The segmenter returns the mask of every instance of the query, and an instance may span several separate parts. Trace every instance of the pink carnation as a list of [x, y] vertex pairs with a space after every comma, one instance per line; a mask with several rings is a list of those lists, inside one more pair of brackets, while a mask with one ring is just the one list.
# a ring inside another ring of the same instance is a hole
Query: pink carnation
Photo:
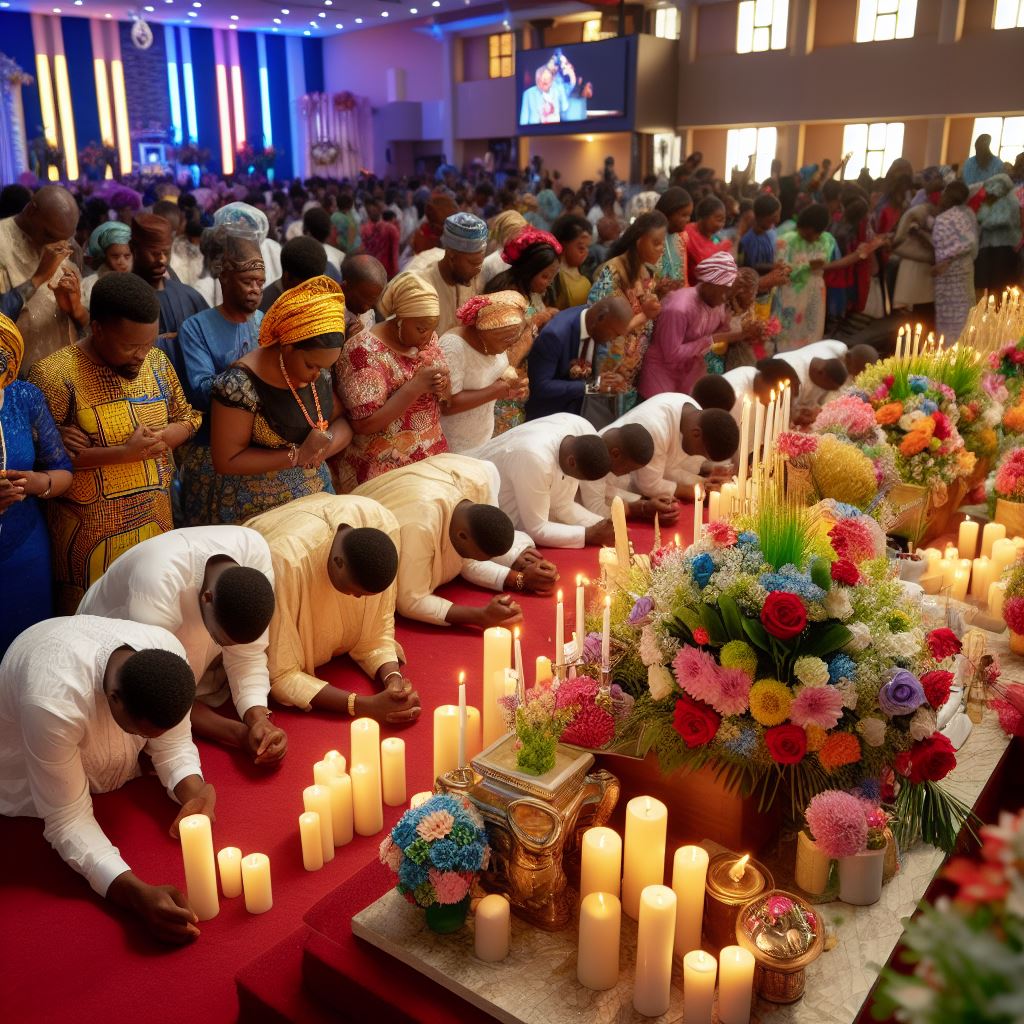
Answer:
[[807, 434], [791, 431], [785, 431], [779, 435], [776, 444], [777, 450], [783, 455], [790, 458], [795, 458], [812, 454], [818, 449], [818, 438], [812, 434]]
[[608, 745], [614, 737], [615, 733], [614, 717], [608, 712], [592, 704], [584, 706], [561, 735], [562, 742], [591, 749], [599, 749]]
[[826, 730], [832, 728], [837, 724], [843, 713], [843, 696], [836, 688], [829, 686], [804, 686], [797, 694], [790, 708], [790, 721], [803, 727], [814, 725]]
[[865, 560], [875, 556], [874, 538], [869, 528], [853, 518], [837, 521], [828, 533], [834, 550], [840, 559], [847, 559], [856, 565]]
[[441, 872], [431, 867], [428, 873], [429, 881], [434, 890], [438, 904], [446, 905], [461, 903], [469, 892], [469, 883], [462, 873], [451, 871]]
[[851, 438], [861, 438], [874, 434], [876, 423], [874, 412], [870, 404], [855, 396], [847, 394], [828, 402], [820, 411], [812, 427], [814, 433], [834, 432], [844, 434]]
[[1003, 609], [1004, 619], [1012, 632], [1017, 633], [1024, 633], [1024, 597], [1017, 596], [1006, 600]]
[[1024, 500], [1024, 448], [1017, 448], [1008, 453], [999, 466], [995, 478], [995, 491], [997, 495], [1018, 500]]
[[428, 842], [445, 838], [450, 832], [454, 824], [454, 817], [446, 810], [437, 810], [424, 816], [416, 827], [417, 835]]
[[379, 857], [380, 861], [394, 872], [398, 873], [402, 858], [402, 850], [394, 843], [389, 833], [382, 841], [379, 848]]
[[705, 535], [715, 543], [724, 546], [732, 546], [736, 544], [738, 540], [738, 534], [731, 524], [723, 520], [716, 520], [709, 523], [705, 529]]
[[1008, 736], [1024, 736], [1024, 714], [1009, 701], [1001, 698], [994, 698], [989, 701], [989, 707], [996, 711], [1000, 726]]
[[722, 715], [742, 714], [748, 709], [751, 684], [750, 676], [741, 669], [727, 669], [719, 665], [710, 653], [691, 646], [683, 646], [672, 663], [679, 686], [692, 697], [710, 705]]
[[829, 790], [813, 796], [805, 813], [806, 821], [816, 843], [830, 858], [839, 858], [856, 855], [866, 849], [868, 828], [864, 806], [859, 799], [851, 794], [834, 790]]

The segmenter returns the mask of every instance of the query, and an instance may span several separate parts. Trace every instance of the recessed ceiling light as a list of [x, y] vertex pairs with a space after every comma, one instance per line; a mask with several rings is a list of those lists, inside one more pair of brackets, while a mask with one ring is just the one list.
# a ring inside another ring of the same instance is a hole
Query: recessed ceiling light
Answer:
[[440, 1], [441, 0], [433, 0], [432, 5], [432, 7], [437, 8], [441, 6]]
[[198, 0], [194, 0], [193, 5], [192, 3], [193, 8], [198, 9], [202, 8], [202, 3]]
[[0, 8], [6, 9], [10, 7], [10, 3], [6, 0], [0, 0]]
[[231, 15], [229, 20], [236, 22], [239, 20], [239, 16], [235, 15]]
[[385, 18], [389, 16], [389, 12], [387, 11], [383, 11], [380, 16], [385, 17]]
[[307, 29], [308, 30], [304, 30], [303, 35], [308, 38], [311, 34], [309, 30]]
[[326, 12], [318, 12], [318, 17], [322, 18], [326, 18]]
[[233, 23], [230, 23], [228, 27], [229, 30], [234, 30], [238, 27]]
[[276, 17], [273, 20], [273, 21], [275, 25], [280, 25], [281, 23], [281, 19]]
[[335, 27], [337, 30], [341, 30], [344, 28], [343, 24], [339, 23], [335, 23]]
[[281, 14], [286, 15], [286, 16], [290, 14], [290, 10], [288, 9], [281, 9]]
[[74, 0], [74, 5], [77, 6], [82, 6], [84, 1], [85, 0]]
[[112, 17], [111, 13], [108, 12], [104, 14], [104, 18], [107, 19], [111, 19]]
[[364, 20], [360, 17], [356, 17], [358, 18], [355, 18], [355, 23], [358, 24], [362, 24]]
[[[155, 8], [151, 5], [147, 5], [144, 9], [146, 12], [150, 13], [154, 12]], [[80, 5], [79, 0], [75, 0], [76, 6]]]
[[418, 9], [416, 8], [410, 8], [410, 13], [414, 15], [418, 14]]
[[333, 5], [333, 0], [324, 0], [324, 4], [329, 7]]
[[276, 26], [272, 26], [271, 31], [276, 33], [277, 32], [279, 31], [278, 27]]
[[52, 9], [52, 10], [54, 14], [61, 14], [62, 12], [61, 8], [56, 7]]
[[193, 11], [189, 11], [191, 12], [188, 12], [188, 17], [193, 18], [199, 17], [197, 13]]

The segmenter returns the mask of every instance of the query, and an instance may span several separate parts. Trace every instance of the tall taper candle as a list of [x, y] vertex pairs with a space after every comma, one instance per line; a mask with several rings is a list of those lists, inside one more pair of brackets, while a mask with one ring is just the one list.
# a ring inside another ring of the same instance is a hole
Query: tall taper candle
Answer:
[[554, 664], [557, 666], [564, 666], [564, 616], [563, 593], [561, 589], [557, 590], [556, 605], [555, 646], [555, 653]]
[[602, 661], [601, 667], [602, 671], [610, 668], [610, 604], [611, 600], [610, 596], [606, 595], [604, 601], [602, 628], [601, 657]]
[[774, 425], [776, 405], [776, 394], [773, 388], [770, 394], [770, 400], [766, 412], [764, 435], [764, 443], [761, 460], [762, 464], [767, 463], [772, 449], [774, 433]]
[[[754, 392], [754, 439], [752, 451], [753, 463], [756, 468], [762, 461], [762, 448], [767, 407]], [[723, 514], [728, 514], [730, 510], [723, 505]]]
[[582, 650], [582, 644], [585, 638], [585, 589], [582, 575], [577, 574], [576, 579], [576, 599], [574, 628], [579, 645], [578, 650]]
[[620, 571], [626, 571], [631, 563], [629, 547], [629, 539], [624, 501], [617, 495], [612, 499], [611, 508], [611, 517], [613, 526], [616, 560]]
[[738, 473], [738, 489], [741, 499], [745, 494], [745, 487], [748, 471], [748, 461], [750, 437], [751, 415], [751, 404], [749, 395], [745, 395], [742, 403]]
[[467, 763], [466, 755], [467, 741], [467, 724], [468, 726], [465, 680], [465, 673], [460, 670], [458, 682], [458, 701], [459, 715], [457, 756], [458, 754], [458, 767], [464, 767]]
[[514, 630], [514, 647], [515, 669], [518, 681], [517, 691], [517, 695], [520, 701], [524, 700], [525, 686], [525, 680], [521, 642], [521, 634], [520, 627], [516, 626]]
[[635, 1010], [642, 1015], [650, 1017], [660, 1016], [668, 1011], [670, 1003], [674, 933], [676, 913], [676, 897], [671, 888], [658, 884], [645, 886], [639, 897], [638, 923], [633, 1004]]
[[179, 822], [179, 832], [186, 882], [186, 893], [189, 904], [200, 921], [210, 920], [219, 913], [219, 905], [211, 823], [210, 818], [203, 814], [193, 814], [185, 817]]
[[333, 860], [334, 856], [333, 825], [330, 798], [330, 791], [327, 787], [314, 785], [303, 789], [303, 800], [304, 810], [308, 812], [316, 812], [319, 816], [322, 852], [324, 861], [329, 862]]
[[703, 522], [704, 494], [703, 487], [697, 483], [694, 487], [693, 539], [693, 543], [698, 543], [701, 537]]
[[665, 849], [667, 826], [667, 806], [660, 801], [648, 796], [637, 796], [627, 803], [625, 819], [624, 869], [622, 887], [623, 911], [632, 918], [637, 919], [640, 909], [640, 895], [645, 886], [662, 884], [664, 876]]

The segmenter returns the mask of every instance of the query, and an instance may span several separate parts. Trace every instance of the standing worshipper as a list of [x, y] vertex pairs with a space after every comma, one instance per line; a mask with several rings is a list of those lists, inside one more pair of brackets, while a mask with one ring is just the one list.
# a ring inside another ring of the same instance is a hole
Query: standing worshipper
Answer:
[[1018, 278], [1018, 248], [1021, 242], [1021, 207], [1012, 180], [1008, 174], [1001, 173], [987, 179], [984, 184], [985, 197], [978, 208], [976, 214], [979, 231], [979, 245], [975, 266], [974, 284], [976, 291], [988, 290], [992, 294], [998, 295], [1002, 290], [1015, 284]]
[[961, 173], [961, 177], [965, 184], [970, 187], [984, 182], [995, 175], [1008, 172], [1007, 165], [991, 151], [991, 136], [987, 134], [980, 134], [975, 141], [975, 153], [965, 161]]
[[48, 523], [52, 540], [57, 609], [62, 613], [73, 614], [84, 592], [120, 554], [139, 542], [173, 528], [170, 491], [174, 475], [172, 451], [192, 438], [201, 423], [201, 415], [190, 407], [168, 358], [155, 346], [160, 308], [154, 290], [133, 274], [110, 273], [97, 283], [92, 292], [91, 333], [79, 342], [55, 352], [33, 368], [29, 378], [42, 391], [70, 455], [74, 472], [71, 488], [48, 506]]
[[25, 342], [25, 352], [21, 372], [25, 376], [36, 362], [75, 340], [88, 323], [88, 314], [81, 305], [78, 292], [79, 273], [72, 260], [70, 241], [75, 233], [79, 218], [79, 209], [71, 193], [58, 185], [46, 185], [39, 189], [20, 213], [0, 221], [0, 293], [6, 294], [18, 287], [24, 305], [14, 317]]
[[973, 282], [975, 256], [978, 250], [978, 228], [975, 214], [966, 204], [969, 193], [968, 187], [961, 181], [955, 180], [944, 188], [932, 233], [932, 242], [935, 253], [935, 264], [932, 271], [935, 284], [935, 331], [951, 342], [959, 338], [975, 300]]
[[348, 340], [335, 369], [336, 387], [354, 435], [351, 445], [330, 465], [338, 493], [347, 493], [377, 475], [448, 450], [441, 424], [441, 404], [449, 393], [450, 384], [447, 366], [436, 335], [439, 305], [435, 290], [416, 275], [405, 272], [392, 281], [381, 296], [379, 307], [386, 321]]
[[72, 484], [71, 463], [42, 392], [33, 384], [17, 379], [25, 345], [17, 326], [0, 313], [0, 580], [10, 599], [4, 601], [4, 613], [0, 620], [0, 658], [21, 631], [53, 614], [53, 589], [50, 542], [40, 502], [58, 497]]
[[347, 336], [359, 331], [372, 329], [376, 323], [375, 309], [388, 282], [387, 272], [379, 260], [367, 254], [357, 253], [346, 258], [342, 267], [341, 282], [346, 304]]
[[360, 235], [364, 251], [379, 261], [384, 266], [388, 279], [398, 275], [400, 232], [396, 224], [383, 219], [381, 204], [375, 200], [371, 200], [366, 204], [367, 220], [360, 228]]
[[276, 281], [282, 275], [281, 244], [275, 239], [270, 237], [270, 223], [266, 214], [258, 208], [246, 202], [232, 202], [220, 208], [213, 216], [214, 227], [224, 227], [237, 233], [255, 235], [265, 266], [266, 281]]
[[0, 813], [9, 816], [33, 815], [44, 821], [43, 835], [60, 857], [86, 879], [96, 894], [135, 914], [156, 938], [180, 945], [198, 937], [197, 919], [184, 896], [175, 887], [150, 885], [135, 875], [97, 823], [90, 794], [111, 792], [143, 774], [138, 757], [145, 750], [165, 792], [179, 805], [169, 833], [177, 839], [179, 822], [187, 815], [202, 813], [213, 819], [216, 795], [212, 786], [204, 781], [198, 752], [193, 742], [188, 715], [195, 693], [195, 681], [181, 645], [167, 630], [131, 622], [83, 616], [51, 619], [31, 627], [16, 640], [0, 663]]
[[307, 236], [300, 236], [286, 242], [281, 250], [282, 275], [264, 287], [259, 306], [261, 312], [266, 313], [277, 299], [285, 292], [313, 278], [324, 276], [327, 260], [323, 246], [314, 239]]
[[444, 253], [441, 259], [421, 270], [420, 275], [423, 281], [435, 290], [439, 303], [439, 319], [436, 329], [442, 334], [457, 325], [457, 310], [471, 298], [483, 290], [480, 275], [487, 243], [487, 227], [485, 222], [471, 214], [459, 212], [445, 219], [441, 242]]
[[473, 298], [458, 311], [460, 326], [446, 333], [439, 341], [449, 372], [451, 393], [442, 408], [441, 423], [449, 451], [461, 454], [491, 439], [495, 426], [495, 405], [498, 400], [518, 401], [526, 397], [529, 383], [510, 366], [508, 353], [528, 329], [527, 320], [528, 300], [517, 291], [506, 290]]
[[581, 268], [588, 258], [593, 236], [592, 226], [586, 218], [575, 214], [566, 214], [556, 219], [552, 227], [552, 234], [562, 247], [561, 260], [557, 274], [545, 297], [548, 306], [561, 310], [586, 304], [592, 282], [583, 273]]
[[[507, 210], [494, 217], [490, 227], [490, 239], [497, 247], [485, 257], [480, 274], [481, 288], [486, 287], [494, 276], [510, 268], [502, 256], [505, 245], [530, 225], [517, 210]], [[409, 270], [414, 266], [410, 263]]]
[[264, 314], [257, 309], [265, 280], [263, 258], [255, 239], [231, 234], [226, 227], [210, 229], [206, 243], [211, 269], [220, 284], [221, 302], [216, 308], [202, 311], [183, 322], [178, 335], [178, 348], [184, 369], [183, 388], [190, 404], [204, 415], [204, 423], [181, 459], [182, 526], [201, 526], [210, 522], [210, 490], [215, 478], [210, 449], [210, 423], [211, 391], [215, 378], [257, 346], [260, 327]]
[[667, 218], [667, 232], [665, 248], [659, 268], [659, 278], [676, 283], [680, 287], [688, 287], [688, 242], [689, 236], [686, 229], [693, 212], [693, 202], [689, 193], [681, 187], [674, 186], [667, 189], [660, 197], [655, 208]]
[[337, 247], [347, 255], [355, 251], [359, 245], [359, 224], [354, 212], [354, 198], [351, 194], [346, 192], [338, 196], [338, 208], [331, 216], [331, 221], [335, 228]]
[[893, 309], [912, 311], [915, 305], [926, 305], [934, 302], [934, 284], [931, 271], [934, 260], [934, 250], [930, 239], [940, 193], [933, 193], [934, 201], [930, 196], [925, 202], [909, 207], [901, 218], [893, 238], [892, 251], [899, 258], [893, 295]]
[[89, 237], [88, 252], [97, 267], [97, 272], [82, 279], [81, 292], [81, 301], [85, 309], [89, 308], [91, 292], [98, 280], [108, 272], [130, 272], [132, 268], [132, 256], [129, 243], [131, 235], [130, 227], [119, 221], [108, 221], [95, 229]]
[[639, 380], [639, 392], [645, 399], [666, 392], [689, 394], [693, 383], [705, 373], [704, 357], [716, 341], [729, 334], [731, 311], [727, 301], [737, 277], [736, 261], [728, 253], [719, 252], [698, 265], [695, 276], [698, 283], [695, 287], [676, 290], [666, 297], [654, 331], [652, 343], [644, 361]]
[[733, 242], [728, 239], [723, 239], [721, 235], [726, 223], [726, 213], [725, 204], [716, 195], [707, 195], [696, 205], [695, 220], [686, 225], [687, 276], [690, 281], [696, 280], [696, 268], [698, 264], [719, 252], [733, 253]]
[[341, 404], [335, 393], [331, 371], [344, 345], [345, 311], [341, 288], [327, 277], [317, 277], [285, 292], [261, 321], [258, 347], [247, 353], [214, 380], [211, 391], [211, 457], [215, 476], [209, 488], [209, 506], [204, 522], [239, 523], [300, 496], [332, 490], [326, 459], [345, 448], [353, 434], [341, 411]]
[[[197, 684], [191, 719], [195, 735], [247, 751], [257, 765], [276, 764], [286, 754], [287, 735], [270, 722], [268, 704], [270, 685], [267, 663], [268, 628], [274, 609], [273, 572], [269, 548], [259, 533], [241, 527], [207, 526], [178, 530], [144, 541], [123, 554], [85, 594], [77, 614], [127, 620], [164, 628], [182, 644]], [[237, 716], [226, 717], [213, 710], [231, 699]]]
[[[253, 518], [248, 524], [268, 543], [273, 564], [276, 602], [271, 624], [268, 654], [271, 694], [280, 703], [305, 710], [312, 708], [357, 717], [370, 717], [383, 724], [406, 724], [417, 721], [421, 702], [404, 672], [405, 654], [393, 635], [400, 530], [393, 516], [379, 504], [361, 496], [309, 495]], [[348, 654], [380, 689], [372, 697], [345, 690], [317, 678], [316, 669], [341, 654]]]

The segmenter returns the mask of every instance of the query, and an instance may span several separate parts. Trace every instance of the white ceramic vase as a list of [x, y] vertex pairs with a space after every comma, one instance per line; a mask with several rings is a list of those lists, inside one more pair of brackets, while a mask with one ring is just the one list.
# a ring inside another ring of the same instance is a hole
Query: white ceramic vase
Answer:
[[839, 899], [847, 904], [865, 906], [877, 903], [881, 896], [886, 850], [882, 848], [877, 850], [868, 850], [856, 855], [839, 859]]

